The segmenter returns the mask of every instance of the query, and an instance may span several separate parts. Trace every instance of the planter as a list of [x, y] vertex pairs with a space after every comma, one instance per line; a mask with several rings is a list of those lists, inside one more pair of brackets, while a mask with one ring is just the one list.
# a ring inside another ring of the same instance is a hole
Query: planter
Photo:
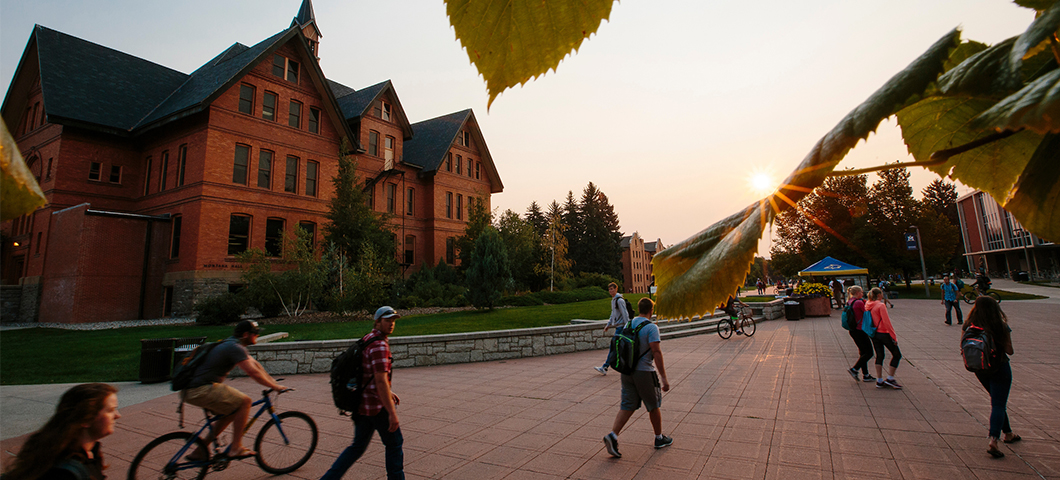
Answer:
[[806, 317], [822, 316], [830, 316], [832, 310], [830, 300], [828, 297], [809, 297], [802, 299]]

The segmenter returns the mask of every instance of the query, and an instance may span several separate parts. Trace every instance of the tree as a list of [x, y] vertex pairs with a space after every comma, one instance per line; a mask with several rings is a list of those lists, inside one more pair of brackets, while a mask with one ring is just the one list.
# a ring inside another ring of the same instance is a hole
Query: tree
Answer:
[[919, 254], [909, 251], [906, 247], [904, 234], [911, 231], [910, 227], [917, 219], [921, 218], [920, 205], [912, 196], [912, 188], [909, 182], [910, 175], [905, 168], [896, 168], [879, 172], [880, 179], [869, 188], [869, 218], [876, 232], [879, 243], [875, 253], [888, 267], [884, 273], [899, 271], [908, 279], [911, 273], [920, 271]]
[[544, 235], [548, 225], [548, 220], [547, 218], [536, 201], [532, 201], [530, 205], [528, 206], [525, 220], [533, 226], [539, 236], [543, 236]]
[[498, 219], [496, 223], [496, 228], [508, 254], [513, 280], [513, 288], [517, 290], [527, 290], [540, 289], [545, 278], [534, 271], [534, 264], [540, 256], [541, 248], [541, 240], [534, 227], [527, 221], [520, 218], [518, 214], [510, 210], [506, 210]]
[[555, 284], [560, 284], [571, 276], [572, 263], [567, 256], [568, 246], [564, 232], [568, 227], [563, 223], [561, 207], [554, 200], [549, 206], [547, 216], [549, 223], [545, 235], [542, 239], [542, 245], [541, 254], [534, 268], [535, 273], [545, 276], [548, 280], [550, 291]]
[[[574, 196], [572, 191], [568, 191], [567, 196], [562, 208], [562, 218], [563, 222], [566, 226], [565, 235], [569, 247], [578, 245], [581, 241], [582, 231], [582, 221], [580, 207]], [[570, 252], [575, 270], [578, 268], [578, 259]]]
[[956, 247], [952, 256], [944, 263], [947, 271], [963, 265], [963, 255], [964, 251], [963, 232], [959, 229], [960, 223], [956, 201], [958, 197], [956, 186], [952, 183], [940, 179], [936, 179], [922, 190], [922, 201], [925, 207], [944, 217], [955, 229], [957, 234]]
[[285, 232], [283, 236], [283, 257], [279, 263], [283, 271], [273, 272], [274, 259], [266, 251], [256, 248], [247, 250], [237, 256], [243, 270], [242, 279], [246, 286], [243, 296], [266, 317], [275, 316], [282, 311], [288, 316], [298, 316], [305, 312], [312, 301], [320, 296], [324, 283], [324, 272], [311, 247], [311, 239], [308, 232], [298, 226], [294, 235], [289, 235]]
[[469, 196], [468, 201], [469, 212], [468, 213], [468, 221], [465, 227], [465, 232], [455, 240], [455, 245], [458, 251], [458, 257], [460, 260], [460, 268], [466, 271], [470, 263], [476, 240], [483, 230], [492, 223], [492, 213], [486, 210], [485, 203], [478, 198]]
[[599, 273], [617, 278], [621, 277], [621, 234], [618, 217], [605, 194], [590, 181], [583, 191], [579, 206], [581, 231], [578, 242], [571, 245], [571, 256], [575, 263], [574, 273]]
[[[370, 250], [375, 258], [382, 263], [380, 267], [394, 270], [396, 266], [393, 253], [395, 248], [391, 230], [387, 223], [388, 218], [385, 214], [373, 211], [368, 205], [368, 199], [364, 191], [359, 187], [360, 179], [356, 172], [356, 162], [349, 156], [343, 153], [339, 158], [339, 167], [337, 175], [332, 179], [334, 194], [329, 203], [329, 208], [325, 216], [328, 220], [323, 229], [325, 241], [334, 244], [341, 254], [352, 264], [358, 263], [361, 254]], [[391, 267], [386, 266], [387, 257], [391, 260]]]
[[486, 225], [476, 240], [474, 248], [466, 274], [466, 281], [468, 289], [468, 298], [472, 305], [479, 309], [486, 308], [491, 310], [500, 300], [504, 291], [509, 288], [512, 280], [507, 253], [499, 235], [494, 227]]

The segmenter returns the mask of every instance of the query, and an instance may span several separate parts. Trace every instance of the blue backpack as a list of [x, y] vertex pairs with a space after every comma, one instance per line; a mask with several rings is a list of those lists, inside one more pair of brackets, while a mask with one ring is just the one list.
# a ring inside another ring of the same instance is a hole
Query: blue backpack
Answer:
[[876, 326], [874, 325], [872, 316], [870, 310], [865, 310], [862, 321], [861, 329], [870, 337], [874, 337], [877, 330]]

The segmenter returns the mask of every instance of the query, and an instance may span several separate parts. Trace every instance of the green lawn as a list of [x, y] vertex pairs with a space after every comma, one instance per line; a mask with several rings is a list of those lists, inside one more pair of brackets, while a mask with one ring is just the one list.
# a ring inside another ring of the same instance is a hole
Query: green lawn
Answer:
[[[209, 327], [191, 325], [139, 327], [92, 331], [80, 331], [38, 328], [6, 331], [0, 334], [0, 385], [64, 383], [99, 381], [132, 381], [137, 380], [142, 339], [207, 336], [210, 341], [225, 338], [231, 334], [231, 326], [217, 326]], [[610, 314], [608, 298], [567, 304], [497, 309], [492, 311], [469, 311], [404, 317], [398, 322], [393, 336], [421, 335], [510, 329], [569, 324], [571, 319], [606, 319]], [[287, 332], [291, 335], [284, 341], [321, 340], [358, 338], [370, 331], [372, 324], [367, 321], [282, 325], [266, 325], [264, 333]], [[634, 304], [645, 295], [629, 294], [624, 296]]]

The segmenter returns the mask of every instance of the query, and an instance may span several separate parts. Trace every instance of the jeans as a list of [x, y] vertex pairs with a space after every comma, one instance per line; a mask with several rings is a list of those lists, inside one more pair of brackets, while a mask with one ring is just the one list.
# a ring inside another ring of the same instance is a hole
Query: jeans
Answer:
[[976, 377], [989, 393], [991, 400], [991, 410], [989, 430], [989, 436], [993, 438], [1000, 438], [1000, 432], [1008, 433], [1012, 432], [1007, 414], [1007, 401], [1010, 391], [1012, 380], [1012, 370], [1009, 362], [1003, 362], [992, 372], [976, 372]]
[[405, 478], [403, 471], [403, 438], [400, 428], [393, 432], [389, 432], [389, 418], [386, 409], [374, 416], [353, 415], [353, 420], [355, 431], [352, 444], [343, 451], [320, 480], [340, 480], [346, 472], [366, 450], [372, 438], [374, 432], [378, 431], [385, 448], [385, 462], [388, 480], [401, 480]]
[[[603, 363], [603, 368], [610, 368], [610, 367], [615, 359], [616, 353], [614, 349], [614, 341], [612, 340], [609, 348], [609, 352], [604, 364]], [[623, 330], [623, 326], [620, 325], [615, 328], [615, 333], [613, 338], [618, 336]]]
[[963, 317], [961, 308], [959, 303], [959, 299], [951, 300], [944, 300], [946, 308], [945, 314], [946, 318], [946, 323], [949, 324], [951, 323], [951, 308], [956, 310], [958, 324], [963, 323]]

